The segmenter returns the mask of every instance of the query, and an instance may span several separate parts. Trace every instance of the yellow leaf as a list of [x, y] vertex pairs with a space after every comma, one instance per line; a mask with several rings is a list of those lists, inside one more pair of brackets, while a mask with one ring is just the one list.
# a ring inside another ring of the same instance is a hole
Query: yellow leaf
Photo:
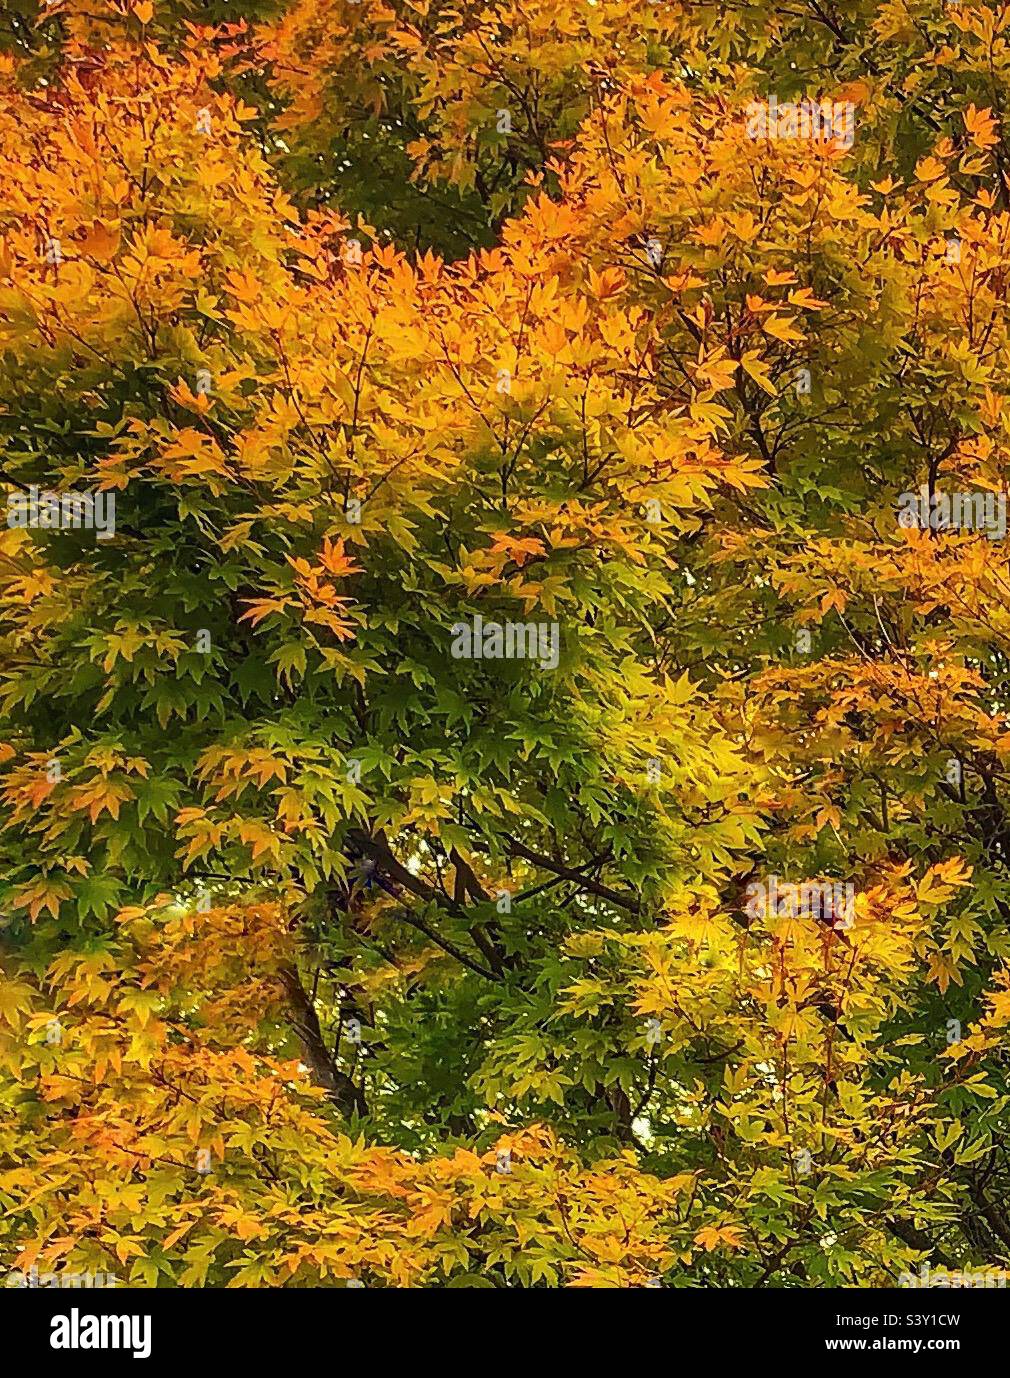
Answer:
[[741, 359], [741, 365], [747, 374], [767, 393], [772, 396], [777, 396], [777, 390], [768, 375], [768, 366], [760, 360], [756, 351], [748, 351]]
[[730, 1248], [740, 1247], [743, 1241], [739, 1228], [734, 1226], [707, 1226], [702, 1228], [696, 1233], [694, 1243], [709, 1251], [713, 1251], [721, 1245]]
[[99, 218], [88, 228], [83, 239], [77, 242], [81, 254], [104, 262], [113, 258], [120, 246], [120, 230], [118, 221], [107, 223]]

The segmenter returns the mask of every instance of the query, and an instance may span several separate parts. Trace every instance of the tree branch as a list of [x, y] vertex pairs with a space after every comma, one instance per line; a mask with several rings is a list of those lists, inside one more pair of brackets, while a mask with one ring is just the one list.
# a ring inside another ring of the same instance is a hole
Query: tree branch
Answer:
[[350, 1077], [336, 1066], [325, 1044], [315, 1007], [301, 983], [296, 968], [292, 965], [285, 965], [279, 971], [278, 975], [288, 994], [293, 1015], [292, 1024], [301, 1044], [304, 1062], [310, 1071], [314, 1082], [325, 1089], [331, 1102], [349, 1119], [355, 1113], [362, 1117], [368, 1112], [363, 1091], [353, 1083]]

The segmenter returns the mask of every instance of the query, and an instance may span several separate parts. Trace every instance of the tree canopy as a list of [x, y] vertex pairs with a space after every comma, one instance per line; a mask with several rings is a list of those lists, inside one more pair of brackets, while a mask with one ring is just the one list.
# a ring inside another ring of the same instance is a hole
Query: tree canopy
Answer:
[[[141, 1286], [885, 1286], [921, 1264], [981, 1269], [1010, 1259], [1010, 569], [1005, 516], [1010, 450], [1010, 4], [903, 0], [692, 3], [688, 0], [244, 0], [9, 0], [0, 19], [0, 473], [8, 506], [0, 550], [0, 1264], [111, 1272]], [[1003, 531], [900, 519], [943, 491], [986, 498]], [[114, 505], [114, 531], [60, 520], [58, 499], [80, 492]], [[845, 112], [848, 124], [818, 128], [813, 109]]]

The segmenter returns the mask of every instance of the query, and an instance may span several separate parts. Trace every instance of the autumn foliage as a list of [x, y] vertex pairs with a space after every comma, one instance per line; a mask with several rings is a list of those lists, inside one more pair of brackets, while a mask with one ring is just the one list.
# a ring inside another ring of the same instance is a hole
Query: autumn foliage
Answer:
[[[640, 0], [261, 0], [238, 6], [182, 0], [16, 0], [0, 40], [0, 478], [5, 492], [113, 493], [116, 533], [0, 526], [0, 1268], [106, 1271], [140, 1286], [886, 1286], [918, 1266], [998, 1267], [1010, 1251], [1010, 1037], [1010, 546], [982, 532], [902, 526], [899, 496], [926, 487], [1006, 498], [1010, 468], [1010, 126], [1010, 7], [997, 3], [644, 3]], [[855, 139], [751, 137], [747, 110], [772, 96], [848, 103]], [[452, 656], [453, 628], [476, 620], [557, 626], [558, 663]], [[849, 887], [847, 916], [752, 901], [769, 879]]]

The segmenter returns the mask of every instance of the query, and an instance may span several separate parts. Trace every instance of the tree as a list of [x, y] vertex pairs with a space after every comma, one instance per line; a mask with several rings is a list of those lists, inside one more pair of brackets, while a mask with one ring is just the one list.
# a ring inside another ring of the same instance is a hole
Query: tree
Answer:
[[[1000, 7], [897, 9], [606, 5], [253, 5], [240, 23], [196, 5], [66, 3], [11, 27], [0, 110], [0, 419], [12, 524], [0, 534], [2, 865], [0, 1239], [13, 1267], [113, 1268], [146, 1285], [279, 1284], [884, 1285], [920, 1262], [973, 1268], [1005, 1261], [1007, 983], [1005, 546], [984, 533], [898, 522], [945, 490], [1004, 499], [1007, 236]], [[66, 529], [46, 493], [115, 495], [114, 530]], [[839, 128], [811, 125], [809, 98], [831, 99]]]

